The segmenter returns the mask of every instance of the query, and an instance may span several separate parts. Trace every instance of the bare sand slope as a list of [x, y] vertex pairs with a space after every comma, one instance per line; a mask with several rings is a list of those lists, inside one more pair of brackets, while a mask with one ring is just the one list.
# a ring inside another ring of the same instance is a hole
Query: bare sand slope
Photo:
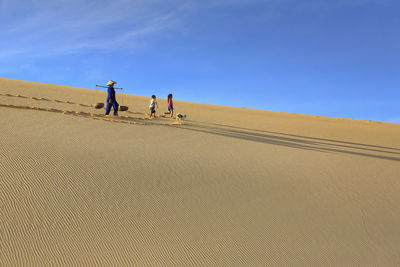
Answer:
[[[188, 119], [183, 125], [175, 125], [169, 118], [146, 119], [149, 98], [127, 95], [117, 98], [121, 104], [130, 106], [129, 112], [121, 112], [118, 118], [103, 116], [104, 110], [95, 110], [91, 105], [105, 100], [105, 92], [5, 79], [0, 80], [0, 265], [140, 265], [171, 266], [192, 265], [237, 266], [292, 265], [299, 266], [322, 265], [370, 265], [393, 266], [400, 264], [400, 125], [394, 124], [243, 109], [175, 101], [176, 112], [187, 113]], [[159, 99], [160, 110], [166, 110], [166, 99]]]

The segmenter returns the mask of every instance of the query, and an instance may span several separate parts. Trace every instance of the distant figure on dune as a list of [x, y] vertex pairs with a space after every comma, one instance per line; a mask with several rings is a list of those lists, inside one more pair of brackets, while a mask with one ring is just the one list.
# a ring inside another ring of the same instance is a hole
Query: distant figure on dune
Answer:
[[156, 105], [158, 110], [158, 104], [156, 98], [156, 96], [154, 95], [152, 95], [152, 98], [150, 102], [150, 118], [154, 117], [154, 119], [156, 115], [154, 114], [156, 113], [155, 109]]
[[171, 94], [168, 95], [168, 101], [167, 99], [168, 105], [168, 112], [163, 113], [166, 114], [171, 114], [171, 117], [173, 117], [173, 112], [174, 108], [173, 107], [173, 103], [172, 99], [173, 95]]
[[116, 83], [117, 82], [110, 80], [106, 85], [108, 86], [108, 90], [107, 101], [106, 111], [105, 115], [109, 115], [111, 109], [111, 105], [113, 107], [114, 111], [113, 115], [118, 115], [118, 111], [119, 105], [116, 100], [115, 95], [114, 83], [115, 85]]

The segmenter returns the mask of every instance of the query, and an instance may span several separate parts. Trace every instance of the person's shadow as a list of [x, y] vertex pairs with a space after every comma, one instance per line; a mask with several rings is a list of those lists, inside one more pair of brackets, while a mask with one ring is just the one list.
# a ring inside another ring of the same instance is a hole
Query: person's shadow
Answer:
[[400, 161], [400, 149], [388, 147], [351, 142], [336, 140], [304, 136], [277, 132], [244, 128], [220, 124], [199, 122], [197, 121], [186, 121], [189, 122], [179, 127], [181, 128], [190, 131], [200, 132], [210, 134], [232, 138], [281, 146], [291, 147], [291, 148], [324, 152], [330, 152], [343, 153], [376, 158], [396, 161]]

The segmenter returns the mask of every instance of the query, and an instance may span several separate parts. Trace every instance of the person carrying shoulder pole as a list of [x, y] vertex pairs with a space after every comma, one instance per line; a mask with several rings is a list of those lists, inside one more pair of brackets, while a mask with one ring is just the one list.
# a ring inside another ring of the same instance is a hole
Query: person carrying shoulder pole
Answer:
[[105, 115], [109, 115], [109, 114], [111, 110], [111, 106], [113, 107], [114, 111], [113, 115], [116, 116], [118, 115], [118, 111], [119, 105], [116, 100], [115, 93], [114, 84], [116, 84], [116, 82], [111, 80], [107, 83], [108, 89], [107, 102], [106, 111]]

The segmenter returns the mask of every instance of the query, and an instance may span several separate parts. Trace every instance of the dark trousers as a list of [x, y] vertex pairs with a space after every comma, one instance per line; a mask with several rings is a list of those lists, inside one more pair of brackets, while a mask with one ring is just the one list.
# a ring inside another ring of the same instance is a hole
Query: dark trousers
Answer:
[[118, 111], [119, 105], [116, 101], [111, 101], [111, 103], [107, 101], [106, 112], [105, 114], [107, 115], [109, 114], [111, 110], [111, 106], [113, 107], [114, 111], [114, 113], [112, 114], [117, 115], [118, 115]]

